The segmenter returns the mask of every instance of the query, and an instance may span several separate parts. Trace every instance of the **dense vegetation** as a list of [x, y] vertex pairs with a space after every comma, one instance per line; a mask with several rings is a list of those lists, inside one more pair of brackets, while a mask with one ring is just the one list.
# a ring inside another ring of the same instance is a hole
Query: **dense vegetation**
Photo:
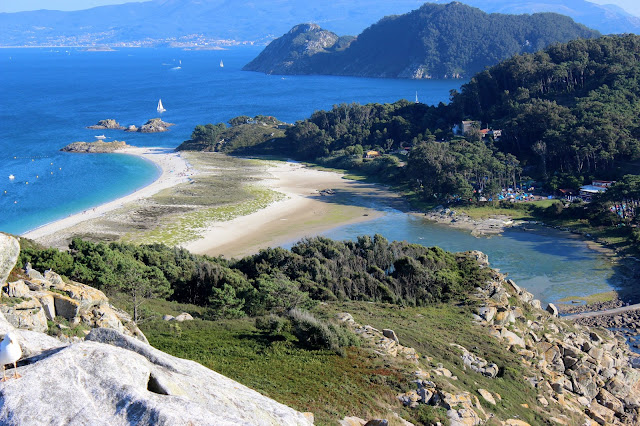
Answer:
[[426, 3], [418, 9], [403, 15], [385, 17], [353, 39], [340, 38], [335, 34], [315, 26], [299, 25], [279, 39], [274, 40], [258, 57], [245, 66], [245, 70], [282, 74], [326, 74], [377, 77], [423, 78], [457, 78], [470, 76], [515, 54], [536, 51], [553, 43], [564, 42], [577, 38], [596, 37], [599, 33], [574, 22], [571, 18], [554, 13], [541, 13], [530, 15], [487, 14], [478, 9], [456, 2], [443, 5]]
[[252, 118], [248, 116], [237, 116], [228, 121], [230, 127], [223, 123], [200, 125], [196, 126], [189, 139], [176, 148], [178, 151], [185, 150], [220, 152], [241, 152], [244, 148], [264, 143], [283, 136], [286, 125], [273, 117], [259, 115]]
[[577, 40], [561, 45], [555, 45], [539, 53], [516, 56], [477, 75], [457, 93], [453, 94], [451, 106], [457, 116], [472, 117], [504, 130], [498, 149], [515, 154], [523, 163], [533, 165], [543, 177], [558, 177], [554, 185], [565, 184], [561, 178], [568, 175], [576, 177], [594, 175], [608, 178], [619, 160], [629, 161], [640, 157], [640, 118], [637, 113], [640, 109], [640, 37], [632, 35], [603, 37], [595, 40]]
[[373, 239], [365, 235], [354, 242], [349, 241], [339, 242], [320, 237], [301, 241], [289, 250], [278, 248], [261, 250], [258, 254], [238, 260], [228, 260], [191, 254], [187, 250], [159, 245], [142, 245], [93, 243], [74, 238], [67, 252], [50, 249], [23, 248], [19, 264], [30, 262], [34, 268], [42, 270], [50, 268], [71, 279], [80, 281], [111, 293], [122, 292], [128, 294], [136, 317], [141, 303], [145, 298], [170, 298], [175, 301], [208, 307], [208, 316], [214, 318], [284, 314], [293, 309], [307, 309], [318, 301], [339, 300], [354, 300], [377, 301], [403, 305], [419, 306], [444, 301], [463, 295], [486, 279], [486, 274], [470, 256], [452, 254], [435, 247], [429, 248], [404, 242], [389, 242], [377, 234]]

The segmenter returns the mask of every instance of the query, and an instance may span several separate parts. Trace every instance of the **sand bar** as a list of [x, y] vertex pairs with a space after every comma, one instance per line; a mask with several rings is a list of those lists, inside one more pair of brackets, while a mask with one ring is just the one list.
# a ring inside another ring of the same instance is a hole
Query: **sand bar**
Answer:
[[[399, 196], [379, 185], [344, 179], [341, 174], [317, 169], [293, 162], [280, 162], [266, 161], [257, 181], [252, 181], [252, 185], [262, 185], [283, 194], [284, 198], [254, 213], [227, 221], [208, 223], [205, 228], [193, 234], [197, 237], [182, 246], [195, 253], [215, 256], [238, 257], [254, 253], [263, 248], [277, 246], [315, 235], [332, 228], [345, 224], [372, 219], [382, 214], [388, 207], [401, 209], [407, 206]], [[148, 186], [121, 198], [35, 229], [23, 235], [44, 245], [65, 249], [73, 237], [78, 236], [92, 240], [113, 241], [128, 235], [132, 228], [141, 223], [146, 225], [155, 223], [153, 206], [157, 204], [152, 196], [165, 189], [175, 187], [192, 179], [197, 180], [213, 172], [197, 165], [194, 158], [193, 167], [181, 156], [169, 149], [159, 148], [132, 148], [118, 151], [124, 154], [137, 155], [154, 162], [162, 171], [160, 177]], [[167, 216], [158, 223], [161, 228], [172, 217]], [[188, 212], [189, 206], [185, 205], [176, 208]]]
[[372, 219], [382, 214], [382, 210], [394, 203], [403, 202], [398, 196], [380, 186], [345, 179], [338, 173], [319, 170], [292, 162], [280, 162], [270, 166], [267, 171], [271, 177], [263, 181], [263, 185], [286, 195], [286, 199], [273, 203], [266, 208], [252, 214], [236, 218], [230, 221], [212, 223], [203, 234], [203, 238], [183, 245], [191, 252], [216, 256], [239, 257], [257, 252], [261, 248], [277, 246], [317, 234], [337, 226]]
[[190, 166], [180, 155], [170, 148], [145, 148], [133, 147], [116, 151], [116, 154], [134, 155], [153, 162], [161, 171], [160, 176], [150, 184], [130, 194], [112, 201], [42, 226], [23, 234], [24, 237], [37, 240], [44, 237], [73, 227], [83, 222], [101, 217], [109, 212], [119, 208], [126, 204], [150, 197], [162, 190], [187, 181], [194, 172]]

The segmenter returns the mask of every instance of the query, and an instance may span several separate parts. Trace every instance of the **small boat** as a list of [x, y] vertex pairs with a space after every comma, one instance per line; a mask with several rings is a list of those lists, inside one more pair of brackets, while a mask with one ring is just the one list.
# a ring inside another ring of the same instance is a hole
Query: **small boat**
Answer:
[[220, 67], [223, 68], [224, 66], [222, 59], [220, 62]]
[[159, 99], [157, 107], [157, 111], [160, 113], [165, 112], [166, 110], [163, 106], [161, 99]]
[[9, 179], [12, 180], [16, 179], [15, 178], [15, 177], [12, 173], [10, 176], [9, 174]]
[[416, 104], [419, 103], [417, 91], [416, 90], [415, 97], [415, 102]]
[[99, 140], [107, 139], [105, 138], [107, 137], [103, 134], [104, 135], [96, 135], [95, 138]]

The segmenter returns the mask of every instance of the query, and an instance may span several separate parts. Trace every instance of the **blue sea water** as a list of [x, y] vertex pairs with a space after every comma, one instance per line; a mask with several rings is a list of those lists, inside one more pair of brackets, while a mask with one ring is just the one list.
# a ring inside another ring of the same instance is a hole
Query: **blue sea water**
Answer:
[[[159, 172], [154, 166], [138, 158], [119, 154], [72, 154], [59, 152], [60, 148], [74, 141], [91, 141], [103, 133], [110, 140], [124, 140], [130, 145], [175, 147], [188, 138], [195, 125], [225, 121], [239, 115], [271, 115], [288, 122], [304, 119], [316, 110], [331, 108], [333, 104], [348, 103], [393, 102], [403, 98], [413, 100], [417, 91], [421, 102], [432, 104], [448, 100], [449, 90], [459, 88], [461, 81], [422, 81], [319, 76], [280, 76], [241, 71], [242, 67], [260, 52], [260, 47], [239, 47], [224, 51], [164, 49], [126, 49], [92, 52], [71, 48], [39, 49], [0, 49], [0, 231], [19, 234], [39, 226], [130, 193], [154, 180]], [[156, 134], [127, 133], [117, 130], [90, 130], [85, 127], [107, 118], [114, 118], [122, 125], [140, 125], [157, 116], [156, 105], [161, 97], [166, 110], [161, 119], [177, 124], [168, 132]], [[218, 66], [222, 59], [225, 67]]]

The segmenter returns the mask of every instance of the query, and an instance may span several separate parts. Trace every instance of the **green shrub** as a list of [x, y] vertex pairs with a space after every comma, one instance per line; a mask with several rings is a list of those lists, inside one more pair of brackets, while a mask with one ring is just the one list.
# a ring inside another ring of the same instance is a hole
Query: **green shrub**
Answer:
[[278, 334], [292, 330], [291, 329], [291, 323], [288, 319], [273, 314], [265, 317], [257, 317], [255, 321], [255, 325], [257, 329], [267, 332], [271, 334]]
[[328, 325], [316, 318], [309, 312], [293, 309], [288, 313], [293, 327], [293, 333], [302, 345], [311, 349], [325, 349], [338, 350], [340, 343], [339, 339], [335, 332], [330, 329]]

